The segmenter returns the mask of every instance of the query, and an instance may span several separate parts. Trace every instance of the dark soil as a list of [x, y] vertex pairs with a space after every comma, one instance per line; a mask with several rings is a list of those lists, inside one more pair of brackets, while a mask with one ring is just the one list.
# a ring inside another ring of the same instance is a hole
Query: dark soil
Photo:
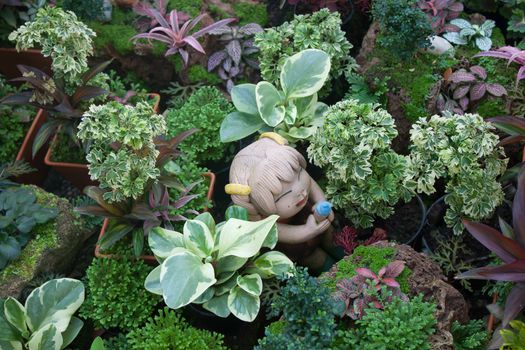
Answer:
[[407, 243], [418, 233], [422, 220], [424, 220], [425, 210], [418, 201], [416, 197], [407, 203], [399, 202], [394, 208], [394, 214], [389, 218], [385, 220], [378, 220], [375, 226], [387, 230], [388, 240], [400, 243]]

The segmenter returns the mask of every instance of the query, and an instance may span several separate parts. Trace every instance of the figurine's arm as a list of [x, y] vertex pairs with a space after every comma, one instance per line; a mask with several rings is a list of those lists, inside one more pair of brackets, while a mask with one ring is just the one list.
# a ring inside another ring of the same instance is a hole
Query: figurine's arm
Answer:
[[277, 223], [278, 233], [278, 238], [279, 242], [291, 244], [297, 244], [306, 242], [312, 239], [325, 231], [329, 228], [331, 224], [329, 220], [324, 220], [319, 223], [317, 223], [313, 215], [309, 215], [306, 223], [302, 225], [292, 225], [280, 223]]

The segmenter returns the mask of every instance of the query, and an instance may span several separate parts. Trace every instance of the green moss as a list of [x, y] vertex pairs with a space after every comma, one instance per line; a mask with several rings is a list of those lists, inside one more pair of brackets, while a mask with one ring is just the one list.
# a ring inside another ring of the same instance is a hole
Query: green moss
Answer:
[[224, 10], [218, 6], [210, 3], [208, 6], [208, 11], [212, 18], [213, 18], [216, 20], [230, 18], [231, 16]]
[[167, 45], [164, 43], [156, 41], [152, 41], [153, 46], [152, 47], [152, 51], [153, 55], [157, 57], [161, 57], [164, 56], [167, 49]]
[[[343, 278], [350, 278], [356, 275], [355, 268], [364, 267], [371, 269], [376, 275], [381, 268], [389, 264], [395, 258], [396, 250], [392, 247], [358, 246], [351, 255], [336, 263], [337, 269], [334, 277], [327, 278], [327, 275], [324, 275], [320, 278], [329, 289], [334, 290], [336, 285], [337, 281]], [[408, 279], [411, 273], [411, 271], [407, 266], [403, 271], [396, 279], [401, 287], [401, 291], [405, 293], [409, 292], [408, 283]]]
[[257, 23], [263, 27], [267, 25], [268, 21], [268, 16], [266, 6], [265, 4], [239, 3], [233, 5], [234, 10], [236, 15], [239, 19], [239, 25], [243, 25], [251, 22]]
[[507, 113], [504, 100], [500, 98], [496, 99], [488, 99], [482, 102], [477, 108], [476, 112], [484, 118], [493, 117], [503, 115]]
[[125, 25], [131, 25], [136, 18], [137, 15], [130, 9], [125, 8], [118, 6], [114, 6], [112, 10], [112, 17], [111, 22], [112, 24]]
[[221, 79], [214, 73], [208, 72], [203, 66], [199, 65], [194, 65], [189, 68], [188, 73], [188, 78], [191, 83], [201, 83], [207, 85], [217, 85], [221, 83]]
[[[35, 227], [32, 232], [33, 237], [23, 249], [19, 257], [10, 263], [4, 270], [0, 271], [0, 285], [4, 284], [13, 276], [18, 276], [24, 280], [29, 280], [34, 277], [32, 274], [40, 256], [46, 250], [54, 248], [58, 245], [57, 225], [55, 219], [44, 224], [40, 224]], [[54, 195], [46, 192], [35, 186], [23, 186], [33, 190], [37, 199], [37, 203], [46, 207], [56, 207], [60, 199]]]
[[88, 25], [98, 34], [94, 39], [95, 48], [100, 51], [104, 51], [107, 46], [110, 45], [114, 48], [117, 53], [121, 55], [125, 55], [133, 53], [134, 45], [130, 39], [138, 33], [132, 26], [116, 24], [104, 24], [96, 22], [92, 22]]
[[372, 53], [369, 59], [375, 57], [380, 58], [381, 63], [376, 65], [371, 68], [370, 73], [373, 77], [390, 77], [389, 85], [396, 89], [403, 89], [408, 98], [402, 106], [408, 120], [414, 122], [419, 118], [427, 115], [426, 107], [426, 103], [432, 88], [441, 78], [444, 70], [455, 65], [457, 60], [446, 56], [438, 56], [427, 54], [420, 54], [411, 60], [403, 61], [392, 55], [386, 50], [376, 47]]
[[168, 11], [173, 10], [181, 11], [187, 13], [191, 17], [195, 17], [200, 14], [203, 4], [203, 0], [169, 0], [167, 6]]

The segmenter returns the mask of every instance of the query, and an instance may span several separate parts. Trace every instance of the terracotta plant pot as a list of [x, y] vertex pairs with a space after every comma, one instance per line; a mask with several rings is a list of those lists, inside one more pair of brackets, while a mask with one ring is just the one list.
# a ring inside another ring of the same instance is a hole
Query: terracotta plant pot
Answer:
[[16, 157], [16, 160], [24, 160], [37, 170], [34, 172], [16, 177], [15, 180], [20, 183], [27, 184], [41, 185], [45, 179], [49, 171], [49, 167], [45, 163], [44, 159], [48, 146], [47, 142], [38, 152], [33, 159], [32, 154], [32, 145], [38, 131], [47, 119], [47, 113], [43, 110], [38, 110], [37, 114], [30, 127], [24, 139], [20, 149]]
[[[208, 178], [210, 182], [207, 194], [207, 198], [210, 202], [213, 197], [215, 182], [216, 178], [214, 173], [209, 172], [201, 174]], [[147, 263], [151, 265], [158, 265], [156, 258], [152, 255], [141, 255], [139, 258]], [[113, 258], [115, 255], [101, 253], [99, 244], [97, 243], [95, 247], [95, 256], [98, 258]], [[98, 239], [100, 241], [104, 234], [109, 224], [109, 218], [105, 218]], [[204, 210], [205, 211], [209, 210], [206, 207]]]
[[[32, 66], [41, 70], [50, 75], [52, 74], [51, 67], [52, 60], [48, 57], [44, 57], [41, 53], [41, 51], [32, 49], [18, 52], [15, 48], [0, 48], [0, 54], [1, 60], [0, 69], [0, 73], [8, 79], [13, 79], [19, 77], [21, 74], [17, 67], [18, 64]], [[15, 85], [19, 85], [22, 83], [15, 83]]]
[[[52, 145], [57, 143], [58, 135], [57, 133], [52, 140], [51, 145], [48, 149], [44, 159], [46, 165], [54, 169], [81, 191], [87, 186], [97, 184], [97, 182], [92, 180], [89, 174], [88, 165], [79, 163], [59, 162], [53, 161], [53, 149]], [[152, 99], [156, 99], [153, 109], [157, 114], [159, 109], [160, 99], [160, 95], [155, 93], [151, 93], [147, 95]]]

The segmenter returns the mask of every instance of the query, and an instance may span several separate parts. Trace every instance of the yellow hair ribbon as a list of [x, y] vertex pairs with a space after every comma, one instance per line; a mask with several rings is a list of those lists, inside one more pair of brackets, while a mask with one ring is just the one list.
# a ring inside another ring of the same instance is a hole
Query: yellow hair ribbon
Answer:
[[238, 184], [227, 184], [225, 187], [225, 192], [230, 195], [241, 195], [246, 196], [250, 194], [251, 190], [250, 186], [246, 185]]
[[281, 145], [287, 145], [288, 143], [288, 142], [285, 138], [278, 134], [274, 132], [265, 132], [260, 135], [259, 139], [264, 138], [269, 138], [273, 140], [277, 143]]

